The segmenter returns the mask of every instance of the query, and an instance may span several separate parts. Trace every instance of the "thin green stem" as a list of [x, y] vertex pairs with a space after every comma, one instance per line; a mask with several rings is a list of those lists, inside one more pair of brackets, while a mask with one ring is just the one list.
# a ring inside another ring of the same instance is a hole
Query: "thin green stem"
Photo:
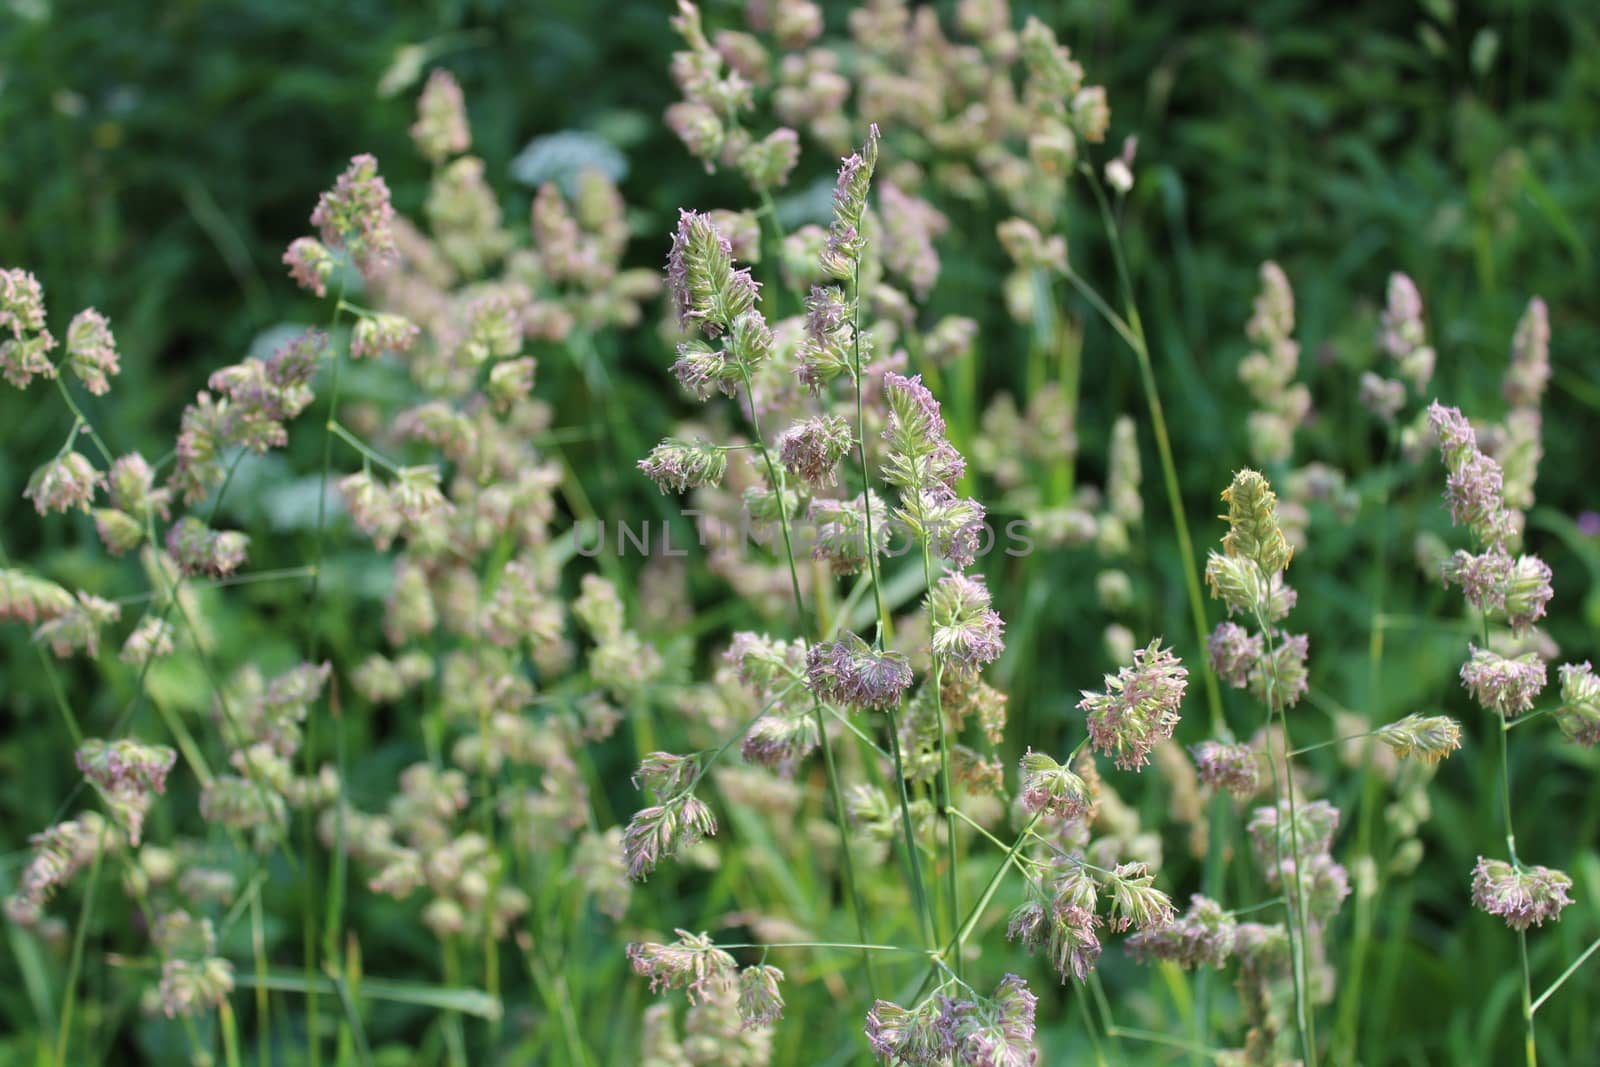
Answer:
[[327, 427], [329, 432], [356, 450], [365, 460], [376, 464], [392, 473], [398, 473], [401, 467], [383, 456], [341, 425], [337, 420], [330, 418]]
[[[314, 663], [319, 661], [322, 639], [321, 613], [318, 609], [324, 573], [328, 483], [331, 471], [333, 442], [341, 392], [343, 358], [336, 346], [332, 353], [332, 368], [319, 478], [312, 579], [307, 601], [311, 627], [310, 660]], [[306, 1045], [310, 1067], [321, 1067], [321, 1043], [317, 1033], [318, 1007], [318, 987], [314, 981], [317, 970], [316, 910], [309, 895], [302, 916], [303, 969], [307, 985], [307, 1012]], [[348, 280], [348, 273], [342, 272], [328, 333], [332, 336], [341, 317]], [[312, 836], [310, 810], [301, 817], [301, 839], [309, 864]], [[342, 780], [335, 800], [338, 835], [342, 839], [345, 807]], [[310, 766], [315, 720], [314, 716], [303, 751], [309, 773], [314, 773]]]
[[[951, 785], [948, 728], [942, 705], [942, 683], [944, 663], [941, 657], [934, 653], [932, 657], [932, 679], [934, 712], [939, 728], [938, 743], [941, 802], [944, 811], [948, 854], [945, 858], [951, 922], [960, 912], [959, 884], [957, 873], [959, 862], [953, 791]], [[924, 581], [931, 597], [934, 586], [932, 557], [928, 540], [923, 540], [923, 561]], [[964, 976], [963, 962], [959, 954], [954, 962], [958, 977]]]
[[1341, 745], [1346, 743], [1376, 736], [1382, 731], [1373, 730], [1360, 733], [1336, 738], [1300, 748], [1287, 752], [1287, 757], [1293, 757], [1326, 748]]
[[799, 941], [797, 942], [741, 943], [719, 944], [715, 947], [726, 950], [783, 949], [831, 949], [923, 955], [930, 955], [928, 949], [905, 946], [839, 942], [817, 942]]
[[109, 829], [108, 824], [102, 826], [87, 882], [84, 898], [81, 904], [70, 957], [54, 1056], [55, 1067], [68, 1067], [67, 1053], [70, 1046], [77, 991], [83, 963], [89, 922], [94, 914], [94, 906]]
[[922, 924], [924, 940], [931, 945], [935, 944], [936, 928], [922, 875], [920, 857], [909, 807], [909, 800], [899, 730], [898, 718], [894, 709], [887, 710], [892, 754], [898, 790], [898, 799], [909, 873], [914, 899]]
[[1530, 1015], [1537, 1012], [1544, 1003], [1565, 984], [1567, 980], [1591, 958], [1600, 948], [1600, 938], [1588, 946], [1537, 999], [1533, 1001], [1530, 1007]]
[[104, 441], [84, 414], [66, 386], [62, 374], [58, 373], [52, 379], [65, 403], [75, 419], [74, 435], [80, 427], [87, 433], [108, 466], [114, 462], [114, 456]]

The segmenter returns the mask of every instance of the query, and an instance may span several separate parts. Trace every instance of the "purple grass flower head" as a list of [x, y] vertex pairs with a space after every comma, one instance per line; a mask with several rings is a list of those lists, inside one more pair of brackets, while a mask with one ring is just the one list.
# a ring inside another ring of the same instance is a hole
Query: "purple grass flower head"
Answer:
[[249, 539], [247, 535], [234, 531], [214, 531], [199, 519], [186, 516], [169, 527], [166, 539], [167, 550], [183, 573], [190, 575], [206, 574], [215, 577], [225, 577], [238, 569], [245, 562]]
[[1157, 744], [1170, 738], [1180, 718], [1179, 712], [1187, 685], [1187, 671], [1178, 659], [1156, 639], [1143, 649], [1135, 652], [1133, 664], [1105, 677], [1106, 691], [1099, 693], [1084, 691], [1078, 708], [1086, 713], [1091, 743], [1098, 752], [1112, 757], [1119, 768], [1138, 770], [1148, 763], [1151, 752]]
[[1480, 856], [1473, 870], [1472, 899], [1475, 906], [1489, 914], [1503, 918], [1509, 928], [1523, 932], [1531, 925], [1542, 925], [1547, 920], [1558, 921], [1562, 910], [1572, 902], [1568, 894], [1573, 880], [1562, 871], [1540, 866], [1523, 867]]
[[1030, 748], [1021, 760], [1021, 797], [1024, 808], [1031, 813], [1066, 819], [1076, 819], [1088, 814], [1094, 806], [1094, 797], [1087, 783], [1069, 767], [1061, 764], [1047, 754], [1035, 752]]
[[65, 658], [80, 650], [92, 658], [98, 657], [100, 630], [120, 619], [120, 607], [116, 604], [80, 590], [70, 605], [65, 610], [40, 624], [34, 633], [34, 640], [48, 645], [56, 658]]
[[940, 1067], [948, 1062], [955, 1045], [951, 1016], [945, 1011], [940, 998], [930, 997], [909, 1010], [893, 1002], [877, 1000], [867, 1016], [865, 1032], [873, 1052], [890, 1064], [898, 1064], [907, 1067]]
[[120, 366], [116, 343], [106, 318], [92, 307], [79, 312], [70, 322], [66, 336], [67, 363], [91, 395], [103, 395], [110, 390], [109, 376], [119, 374]]
[[125, 663], [142, 668], [147, 661], [154, 658], [170, 655], [174, 649], [175, 625], [156, 616], [147, 616], [130, 632], [119, 654], [119, 658]]
[[1038, 1061], [1038, 1053], [1034, 1043], [1037, 997], [1028, 989], [1025, 980], [1008, 973], [989, 998], [979, 997], [971, 1001], [946, 1001], [945, 1014], [952, 1019], [955, 1041], [954, 1062], [962, 1067], [1030, 1067]]
[[15, 620], [31, 625], [43, 620], [53, 619], [71, 610], [74, 602], [72, 594], [57, 584], [17, 570], [0, 569], [0, 620]]
[[1211, 666], [1221, 680], [1235, 688], [1243, 688], [1247, 683], [1250, 674], [1263, 653], [1263, 641], [1260, 635], [1250, 633], [1236, 623], [1224, 620], [1214, 629], [1208, 641], [1208, 656]]
[[1483, 546], [1501, 545], [1511, 533], [1511, 524], [1504, 507], [1504, 476], [1500, 465], [1480, 450], [1473, 429], [1459, 409], [1446, 407], [1435, 401], [1428, 409], [1428, 422], [1438, 441], [1448, 474], [1445, 498], [1455, 524], [1468, 527]]
[[787, 127], [779, 127], [764, 138], [747, 146], [738, 158], [738, 167], [747, 180], [758, 190], [768, 190], [786, 185], [799, 159], [799, 144], [797, 131]]
[[816, 749], [821, 740], [814, 718], [805, 710], [797, 710], [790, 712], [774, 709], [758, 718], [747, 732], [741, 744], [741, 753], [748, 762], [776, 770], [789, 767]]
[[784, 972], [776, 967], [762, 964], [746, 967], [739, 974], [738, 1010], [742, 1023], [742, 1029], [772, 1025], [783, 1017], [784, 1001], [779, 985], [785, 978]]
[[204, 1009], [220, 1007], [234, 989], [234, 970], [231, 961], [218, 957], [208, 957], [200, 960], [169, 959], [164, 962], [158, 991], [163, 1011], [169, 1019], [181, 1016], [189, 1017]]
[[57, 890], [68, 883], [103, 850], [118, 847], [120, 835], [96, 812], [86, 812], [76, 818], [59, 823], [29, 837], [32, 854], [19, 879], [17, 890], [4, 901], [8, 918], [22, 926], [35, 926], [43, 917], [43, 909]]
[[1522, 555], [1515, 562], [1505, 588], [1504, 607], [1508, 624], [1519, 635], [1527, 632], [1537, 620], [1545, 615], [1548, 602], [1553, 598], [1552, 573], [1548, 565], [1536, 556]]
[[[854, 372], [854, 327], [849, 308], [839, 287], [831, 285], [813, 285], [805, 301], [805, 317], [806, 335], [799, 348], [800, 365], [799, 378], [809, 388], [817, 392], [840, 375]], [[860, 339], [863, 360], [871, 350], [866, 336]]]
[[699, 773], [699, 765], [697, 759], [659, 751], [646, 755], [632, 779], [634, 787], [652, 790], [663, 802], [673, 799], [693, 785]]
[[1391, 275], [1388, 282], [1386, 307], [1380, 318], [1379, 346], [1396, 362], [1401, 377], [1407, 379], [1418, 392], [1424, 391], [1432, 377], [1436, 361], [1435, 351], [1427, 343], [1426, 328], [1423, 319], [1423, 302], [1417, 287], [1407, 275], [1398, 272]]
[[891, 533], [889, 509], [876, 494], [869, 492], [852, 500], [813, 499], [808, 507], [807, 521], [813, 528], [812, 558], [830, 563], [834, 575], [857, 574], [866, 569], [868, 562], [868, 510], [870, 506], [871, 543], [876, 554], [881, 556], [888, 550]]
[[1145, 863], [1126, 863], [1117, 865], [1106, 877], [1106, 883], [1112, 898], [1110, 929], [1120, 932], [1132, 927], [1141, 930], [1163, 926], [1172, 921], [1175, 916], [1175, 910], [1167, 894], [1154, 888], [1154, 876]]
[[0, 372], [8, 383], [18, 388], [26, 388], [35, 376], [54, 379], [58, 370], [48, 354], [57, 343], [45, 327], [46, 313], [42, 288], [33, 274], [19, 269], [0, 269]]
[[1446, 716], [1427, 716], [1413, 713], [1380, 728], [1376, 733], [1377, 739], [1388, 747], [1400, 758], [1417, 758], [1430, 765], [1437, 763], [1461, 747], [1459, 723]]
[[972, 354], [978, 333], [978, 323], [969, 317], [952, 315], [941, 318], [923, 338], [923, 357], [926, 362], [937, 367], [948, 366]]
[[881, 187], [879, 208], [884, 224], [883, 256], [885, 265], [890, 273], [903, 280], [919, 302], [925, 301], [938, 279], [941, 263], [933, 241], [946, 231], [949, 224], [945, 216], [924, 199], [904, 192], [894, 182], [885, 182]]
[[670, 438], [657, 445], [647, 458], [638, 462], [637, 467], [658, 486], [662, 493], [674, 492], [681, 493], [693, 488], [713, 487], [721, 484], [727, 470], [727, 451], [702, 439], [693, 442]]
[[683, 329], [692, 332], [698, 329], [713, 338], [732, 328], [734, 320], [755, 309], [758, 287], [747, 268], [734, 270], [732, 243], [718, 229], [709, 215], [681, 209], [667, 263], [667, 281]]
[[1309, 648], [1308, 634], [1280, 634], [1276, 646], [1257, 660], [1248, 678], [1249, 691], [1259, 701], [1275, 710], [1293, 707], [1307, 691], [1308, 685], [1307, 661]]
[[[889, 426], [882, 435], [893, 449], [911, 456], [920, 456], [932, 453], [945, 438], [946, 428], [939, 403], [923, 383], [920, 375], [908, 377], [891, 372], [884, 378], [884, 391], [890, 414]], [[916, 485], [925, 484], [925, 478], [907, 477], [895, 484]], [[956, 471], [950, 482], [960, 477], [961, 471]]]
[[1031, 86], [1043, 100], [1063, 101], [1070, 99], [1082, 88], [1084, 73], [1081, 66], [1070, 58], [1070, 50], [1059, 43], [1053, 30], [1034, 15], [1027, 19], [1019, 37], [1021, 54], [1028, 71]]
[[454, 77], [448, 70], [435, 69], [430, 75], [418, 99], [418, 119], [409, 132], [420, 154], [435, 166], [467, 151], [472, 143], [462, 90]]
[[830, 276], [840, 280], [849, 280], [858, 269], [864, 246], [864, 237], [861, 231], [871, 184], [878, 156], [879, 129], [875, 123], [869, 126], [868, 136], [860, 152], [844, 158], [841, 162], [833, 197], [833, 215], [821, 264]]
[[822, 699], [858, 710], [886, 710], [898, 705], [912, 681], [912, 670], [905, 656], [899, 652], [873, 649], [859, 635], [847, 631], [842, 638], [812, 646], [807, 652], [806, 671], [808, 686]]
[[46, 310], [42, 287], [34, 275], [22, 269], [0, 269], [0, 331], [9, 332], [14, 339], [21, 339], [25, 334], [42, 332], [45, 328]]
[[31, 501], [39, 515], [43, 515], [53, 511], [62, 512], [75, 508], [88, 512], [96, 491], [106, 485], [106, 476], [96, 469], [87, 457], [75, 451], [68, 451], [36, 469], [30, 478], [23, 496]]
[[319, 298], [326, 297], [326, 286], [334, 271], [336, 265], [333, 256], [321, 242], [311, 237], [300, 237], [291, 242], [283, 255], [282, 262], [288, 267], [291, 279], [301, 288], [311, 292]]
[[366, 470], [343, 477], [337, 486], [352, 521], [358, 530], [373, 540], [379, 549], [387, 549], [399, 532], [403, 522], [395, 503], [394, 494], [390, 488], [376, 479]]
[[1003, 620], [992, 608], [989, 590], [981, 578], [948, 572], [938, 580], [928, 598], [931, 633], [931, 651], [935, 657], [959, 670], [976, 671], [996, 660], [1003, 650]]
[[394, 234], [394, 213], [387, 184], [380, 175], [376, 158], [369, 154], [354, 156], [331, 190], [323, 193], [310, 219], [312, 225], [318, 227], [323, 244], [331, 249], [344, 249], [364, 276], [371, 277], [399, 256]]
[[352, 332], [350, 354], [355, 359], [374, 357], [386, 352], [400, 353], [410, 349], [420, 334], [418, 326], [402, 316], [384, 312], [360, 317]]
[[1392, 423], [1406, 402], [1405, 384], [1399, 380], [1385, 378], [1370, 371], [1363, 371], [1359, 384], [1359, 399], [1362, 407], [1385, 423]]
[[685, 793], [668, 802], [644, 808], [635, 813], [623, 835], [623, 851], [627, 861], [628, 877], [636, 881], [643, 880], [663, 858], [673, 856], [717, 832], [716, 820], [708, 808], [691, 793]]
[[1045, 238], [1034, 224], [1022, 218], [1012, 218], [998, 224], [996, 231], [997, 238], [1010, 259], [1020, 268], [1037, 268], [1059, 272], [1066, 270], [1068, 250], [1064, 238], [1058, 235]]
[[1338, 809], [1324, 800], [1298, 803], [1292, 816], [1288, 801], [1255, 809], [1247, 826], [1255, 858], [1269, 885], [1277, 885], [1280, 879], [1280, 857], [1287, 859], [1297, 850], [1303, 858], [1329, 852], [1341, 818]]
[[1007, 939], [1021, 943], [1028, 949], [1030, 954], [1047, 941], [1049, 930], [1049, 912], [1046, 905], [1035, 899], [1030, 898], [1013, 910], [1008, 920]]
[[692, 340], [679, 344], [676, 358], [670, 370], [685, 392], [703, 402], [719, 391], [730, 397], [735, 396], [741, 380], [740, 370], [724, 351], [714, 348], [702, 341]]
[[1135, 959], [1144, 962], [1152, 959], [1173, 962], [1186, 969], [1196, 966], [1222, 967], [1233, 952], [1237, 923], [1217, 902], [1198, 893], [1191, 897], [1189, 909], [1181, 916], [1163, 925], [1141, 930], [1128, 938], [1126, 944]]
[[1485, 710], [1493, 711], [1507, 719], [1513, 718], [1531, 709], [1534, 701], [1544, 687], [1547, 679], [1545, 664], [1536, 652], [1528, 652], [1514, 658], [1507, 658], [1489, 649], [1481, 649], [1469, 644], [1469, 658], [1462, 666], [1460, 674], [1463, 685]]
[[395, 507], [404, 520], [414, 526], [428, 523], [451, 513], [455, 507], [442, 495], [440, 470], [436, 465], [424, 465], [403, 467], [396, 469], [392, 493]]
[[1515, 330], [1512, 345], [1512, 358], [1505, 377], [1503, 392], [1508, 402], [1514, 407], [1536, 407], [1540, 402], [1551, 372], [1549, 358], [1550, 329], [1547, 306], [1541, 298], [1536, 296], [1531, 299]]
[[1039, 1000], [1027, 987], [1027, 982], [1014, 974], [1006, 974], [995, 987], [994, 997], [980, 1000], [962, 1019], [962, 1036], [954, 1060], [963, 1067], [1027, 1067], [1038, 1062], [1038, 1050], [1034, 1045], [1034, 1016]]
[[1047, 946], [1049, 961], [1064, 983], [1070, 978], [1083, 982], [1096, 967], [1102, 948], [1097, 932], [1101, 920], [1093, 912], [1068, 901], [1065, 897], [1058, 897], [1050, 907]]
[[694, 934], [677, 928], [678, 940], [665, 944], [646, 942], [629, 943], [626, 953], [635, 974], [649, 979], [652, 992], [674, 989], [684, 989], [691, 1003], [706, 997], [715, 986], [720, 986], [731, 980], [737, 969], [734, 957], [716, 946], [706, 933]]
[[1488, 612], [1502, 610], [1505, 605], [1505, 596], [1514, 566], [1513, 560], [1501, 545], [1494, 544], [1477, 556], [1461, 550], [1456, 550], [1440, 569], [1445, 586], [1459, 586], [1467, 602], [1481, 611]]
[[76, 764], [85, 777], [97, 787], [116, 823], [126, 831], [130, 845], [140, 845], [144, 819], [157, 794], [164, 793], [167, 776], [176, 761], [176, 750], [160, 745], [147, 745], [127, 739], [109, 743], [93, 738], [84, 741], [76, 752]]
[[1260, 757], [1247, 745], [1206, 740], [1194, 746], [1191, 751], [1200, 781], [1210, 787], [1223, 789], [1238, 799], [1249, 799], [1259, 791], [1261, 782]]
[[1558, 724], [1567, 738], [1585, 747], [1592, 747], [1600, 742], [1600, 682], [1588, 661], [1578, 664], [1564, 664], [1558, 668], [1561, 684], [1561, 703], [1555, 713]]
[[779, 435], [776, 442], [779, 458], [783, 466], [792, 474], [814, 488], [836, 485], [838, 464], [847, 456], [855, 440], [847, 421], [841, 416], [814, 416], [796, 423]]

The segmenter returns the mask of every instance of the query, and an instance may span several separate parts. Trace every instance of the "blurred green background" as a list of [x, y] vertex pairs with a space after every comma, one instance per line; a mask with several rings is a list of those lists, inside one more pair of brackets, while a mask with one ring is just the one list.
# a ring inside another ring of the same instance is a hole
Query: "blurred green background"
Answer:
[[[1402, 269], [1421, 287], [1439, 360], [1437, 394], [1473, 414], [1494, 417], [1512, 327], [1532, 294], [1550, 303], [1554, 376], [1545, 403], [1545, 453], [1529, 541], [1556, 570], [1550, 633], [1573, 660], [1591, 657], [1600, 620], [1600, 543], [1574, 520], [1600, 504], [1592, 467], [1600, 444], [1600, 320], [1594, 256], [1600, 249], [1600, 8], [1590, 2], [1313, 4], [1289, 0], [1016, 3], [1048, 19], [1113, 102], [1112, 143], [1139, 134], [1138, 182], [1124, 210], [1124, 232], [1178, 453], [1188, 512], [1201, 550], [1217, 536], [1215, 495], [1245, 458], [1246, 393], [1235, 377], [1259, 261], [1276, 258], [1295, 285], [1303, 371], [1317, 402], [1297, 454], [1344, 466], [1370, 508], [1377, 495], [1376, 438], [1352, 384], [1369, 362], [1386, 275]], [[166, 451], [181, 408], [212, 369], [242, 357], [261, 330], [313, 314], [278, 262], [320, 192], [355, 151], [377, 154], [401, 211], [418, 212], [429, 175], [406, 137], [420, 80], [433, 65], [451, 68], [465, 88], [478, 153], [510, 219], [525, 218], [532, 191], [511, 178], [511, 161], [531, 138], [569, 129], [599, 135], [627, 158], [633, 265], [659, 265], [678, 206], [751, 206], [730, 176], [708, 177], [659, 121], [671, 101], [669, 3], [572, 0], [421, 4], [273, 2], [70, 3], [8, 0], [0, 8], [0, 263], [36, 272], [58, 323], [90, 303], [110, 316], [125, 357], [115, 391], [88, 408], [118, 450]], [[1493, 847], [1492, 747], [1453, 687], [1459, 634], [1396, 634], [1373, 720], [1440, 703], [1468, 720], [1469, 748], [1440, 772], [1421, 872], [1381, 905], [1382, 955], [1369, 977], [1362, 1034], [1375, 1062], [1481, 1062], [1514, 1021], [1515, 941], [1489, 919], [1465, 912], [1467, 876], [1476, 853]], [[1423, 477], [1349, 527], [1317, 514], [1310, 549], [1296, 558], [1297, 624], [1313, 633], [1312, 684], [1350, 707], [1365, 699], [1368, 612], [1375, 581], [1392, 587], [1385, 598], [1419, 614], [1453, 614], [1457, 599], [1415, 575], [1408, 544], [1417, 528], [1445, 531], [1438, 467], [1423, 464]], [[1035, 747], [1068, 735], [1067, 697], [1105, 670], [1091, 564], [1068, 550], [990, 569], [1013, 641], [1000, 673]], [[1570, 869], [1580, 882], [1569, 920], [1535, 938], [1535, 968], [1549, 977], [1596, 934], [1600, 889], [1593, 753], [1531, 742], [1516, 757], [1524, 855]], [[8, 627], [0, 645], [11, 729], [0, 737], [0, 842], [8, 853], [51, 817], [73, 777], [23, 634]], [[94, 572], [92, 535], [68, 522], [38, 523], [18, 496], [34, 464], [54, 448], [65, 423], [55, 406], [1, 389], [0, 498], [10, 501], [4, 547], [60, 578]], [[993, 238], [994, 218], [954, 210], [936, 307], [981, 321], [984, 356], [973, 411], [1001, 389], [1025, 392], [1024, 337], [994, 295], [1006, 264]], [[1092, 319], [1085, 324], [1080, 462], [1098, 481], [1112, 418], [1143, 411], [1133, 362]], [[1145, 429], [1147, 556], [1135, 578], [1144, 626], [1187, 646], [1182, 579]], [[647, 324], [613, 351], [615, 398], [648, 445], [688, 409], [667, 386], [668, 349]], [[1592, 979], [1577, 981], [1550, 1010], [1548, 1061], [1581, 1064], [1600, 1036], [1600, 996]], [[659, 505], [646, 482], [594, 473], [592, 489], [616, 514], [648, 514]], [[1084, 210], [1068, 225], [1074, 263], [1089, 278], [1112, 276], [1095, 220]], [[13, 988], [0, 992], [0, 1029], [27, 1026], [28, 1005]], [[1370, 540], [1375, 522], [1388, 523], [1392, 574], [1374, 572]], [[545, 359], [539, 391], [573, 389], [577, 371]], [[808, 150], [795, 187], [831, 173], [835, 161]], [[335, 632], [372, 623], [373, 604], [347, 603]], [[737, 23], [739, 4], [706, 2], [708, 25]], [[1107, 953], [1109, 983], [1145, 981]], [[265, 636], [243, 624], [225, 634], [239, 648]], [[1173, 893], [1192, 871], [1173, 847]], [[1357, 780], [1336, 786], [1332, 799], [1353, 806]], [[700, 579], [696, 595], [715, 604], [716, 584]], [[837, 32], [848, 4], [825, 4]], [[291, 543], [278, 563], [305, 559]]]

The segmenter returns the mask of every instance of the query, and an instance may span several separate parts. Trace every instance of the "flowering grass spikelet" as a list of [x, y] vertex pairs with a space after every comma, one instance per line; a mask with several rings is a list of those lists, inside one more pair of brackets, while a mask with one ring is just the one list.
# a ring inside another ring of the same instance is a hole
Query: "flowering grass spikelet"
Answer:
[[912, 681], [912, 671], [908, 659], [900, 652], [873, 649], [859, 635], [847, 631], [842, 638], [813, 645], [807, 652], [806, 673], [808, 686], [822, 699], [858, 710], [885, 710], [898, 705]]
[[1446, 716], [1430, 716], [1414, 713], [1380, 728], [1375, 735], [1400, 758], [1415, 757], [1428, 764], [1436, 764], [1461, 747], [1461, 731], [1458, 722]]
[[810, 417], [795, 424], [778, 436], [776, 443], [779, 460], [787, 471], [814, 488], [829, 487], [837, 482], [837, 466], [849, 453], [854, 443], [854, 437], [848, 423], [841, 415]]
[[1153, 959], [1173, 962], [1186, 969], [1196, 966], [1222, 967], [1232, 953], [1238, 924], [1217, 902], [1200, 894], [1191, 896], [1189, 909], [1181, 916], [1165, 924], [1141, 930], [1127, 938], [1126, 946], [1137, 960]]
[[735, 960], [730, 954], [718, 948], [706, 933], [694, 934], [682, 929], [677, 929], [678, 940], [670, 943], [637, 942], [628, 944], [627, 956], [636, 975], [650, 979], [651, 991], [683, 989], [691, 1002], [707, 996], [712, 986], [726, 982], [736, 970]]
[[748, 268], [734, 269], [732, 244], [707, 214], [681, 210], [667, 261], [667, 281], [683, 329], [691, 332], [698, 329], [713, 338], [732, 328], [734, 321], [755, 308], [758, 285], [751, 277]]
[[1263, 641], [1260, 635], [1250, 633], [1236, 623], [1223, 620], [1213, 631], [1208, 640], [1208, 660], [1220, 680], [1235, 688], [1243, 688], [1263, 653]]
[[1460, 670], [1460, 678], [1465, 688], [1482, 707], [1509, 719], [1532, 709], [1535, 699], [1545, 686], [1547, 677], [1545, 664], [1536, 652], [1528, 652], [1513, 658], [1507, 658], [1489, 649], [1481, 649], [1469, 643], [1469, 657]]
[[435, 69], [430, 75], [418, 100], [418, 118], [409, 131], [413, 141], [422, 156], [436, 166], [453, 156], [466, 152], [471, 147], [471, 134], [467, 119], [463, 93], [454, 76], [447, 70]]
[[71, 321], [66, 332], [67, 361], [69, 366], [91, 394], [99, 396], [109, 392], [109, 378], [120, 371], [119, 357], [115, 341], [106, 318], [96, 310], [90, 308], [79, 312]]
[[1135, 652], [1132, 665], [1120, 669], [1116, 676], [1105, 675], [1106, 691], [1098, 693], [1084, 691], [1077, 708], [1086, 713], [1091, 743], [1096, 750], [1113, 758], [1118, 768], [1140, 770], [1149, 760], [1150, 753], [1158, 743], [1170, 738], [1179, 720], [1179, 712], [1187, 685], [1187, 669], [1156, 637], [1148, 646]]
[[1191, 751], [1200, 781], [1209, 786], [1223, 789], [1238, 799], [1247, 799], [1259, 792], [1261, 781], [1260, 758], [1248, 745], [1213, 741], [1205, 741], [1194, 746]]
[[1030, 750], [1021, 758], [1021, 798], [1024, 809], [1032, 813], [1067, 819], [1080, 818], [1094, 807], [1094, 800], [1086, 782], [1070, 768], [1059, 763], [1047, 754]]
[[180, 519], [169, 529], [166, 540], [167, 550], [183, 572], [190, 575], [205, 574], [214, 577], [225, 577], [237, 570], [246, 560], [249, 536], [236, 531], [214, 531], [200, 520], [189, 516]]
[[763, 964], [742, 968], [738, 980], [739, 986], [738, 1009], [743, 1027], [769, 1026], [781, 1019], [783, 1014], [784, 1002], [779, 985], [784, 979], [784, 972], [777, 967]]
[[927, 600], [931, 631], [930, 649], [935, 657], [959, 670], [976, 671], [998, 659], [1004, 648], [1003, 635], [1004, 623], [999, 614], [991, 608], [991, 596], [987, 586], [981, 578], [958, 573], [946, 573], [937, 581]]
[[34, 471], [23, 494], [25, 498], [31, 500], [38, 514], [43, 515], [53, 511], [63, 513], [74, 508], [88, 512], [97, 489], [106, 486], [106, 476], [96, 469], [88, 458], [78, 452], [68, 450]]
[[864, 249], [863, 218], [867, 209], [867, 200], [878, 157], [879, 130], [876, 124], [870, 124], [867, 138], [859, 152], [844, 158], [841, 162], [833, 195], [833, 215], [821, 261], [824, 271], [838, 280], [849, 280], [857, 269]]
[[394, 213], [387, 184], [379, 173], [377, 159], [368, 153], [353, 157], [332, 188], [322, 194], [310, 219], [311, 224], [319, 228], [322, 243], [329, 249], [344, 249], [364, 276], [371, 277], [394, 260], [398, 254], [394, 233]]
[[1479, 856], [1472, 873], [1472, 898], [1474, 905], [1484, 912], [1502, 918], [1510, 929], [1524, 931], [1531, 925], [1542, 925], [1546, 920], [1557, 921], [1565, 907], [1572, 903], [1567, 891], [1572, 887], [1572, 879], [1562, 871], [1540, 866], [1524, 867]]
[[1568, 739], [1585, 747], [1592, 747], [1600, 742], [1600, 683], [1589, 662], [1576, 664], [1563, 664], [1558, 669], [1561, 687], [1561, 703], [1554, 713], [1559, 727]]
[[720, 485], [727, 471], [727, 451], [704, 440], [688, 441], [668, 438], [656, 446], [647, 458], [638, 461], [637, 466], [663, 493], [674, 492], [682, 493], [690, 489]]

